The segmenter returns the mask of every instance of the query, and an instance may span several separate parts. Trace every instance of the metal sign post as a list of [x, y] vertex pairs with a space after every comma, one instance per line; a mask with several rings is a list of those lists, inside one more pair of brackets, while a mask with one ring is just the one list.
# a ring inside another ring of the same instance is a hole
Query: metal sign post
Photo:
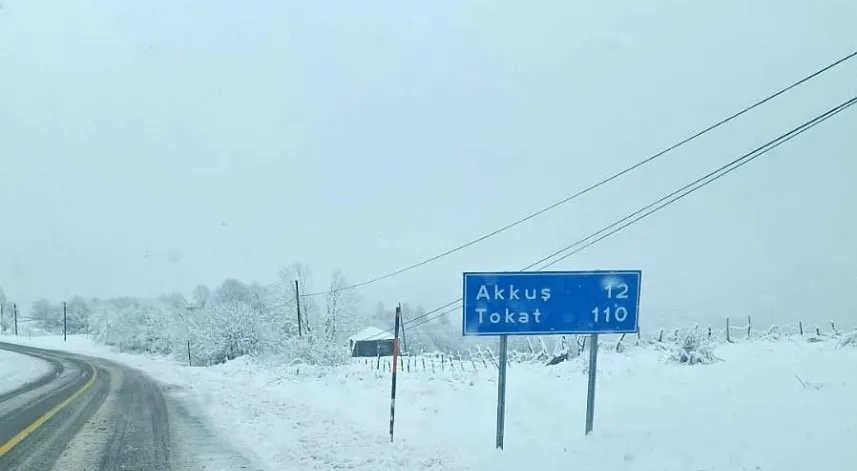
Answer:
[[591, 334], [589, 378], [587, 395], [586, 434], [591, 432], [593, 426], [597, 361], [598, 333], [638, 333], [638, 316], [641, 280], [641, 270], [624, 270], [620, 271], [510, 272], [467, 272], [463, 274], [463, 301], [462, 336], [500, 336], [500, 355], [498, 388], [496, 445], [499, 450], [504, 447], [507, 355], [507, 335]]
[[595, 388], [596, 380], [597, 359], [598, 345], [598, 334], [592, 334], [591, 336], [589, 362], [587, 398], [585, 432], [586, 436], [593, 430], [594, 414]]
[[507, 335], [501, 335], [500, 340], [498, 374], [498, 391], [497, 414], [496, 437], [496, 448], [503, 450], [505, 423], [505, 406], [507, 359]]

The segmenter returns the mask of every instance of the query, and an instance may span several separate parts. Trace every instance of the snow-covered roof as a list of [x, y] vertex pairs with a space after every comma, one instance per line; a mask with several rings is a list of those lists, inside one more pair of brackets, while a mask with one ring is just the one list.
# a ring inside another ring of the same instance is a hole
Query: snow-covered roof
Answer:
[[375, 327], [370, 326], [361, 331], [360, 332], [349, 337], [349, 340], [355, 341], [376, 340], [386, 340], [395, 338], [393, 334]]

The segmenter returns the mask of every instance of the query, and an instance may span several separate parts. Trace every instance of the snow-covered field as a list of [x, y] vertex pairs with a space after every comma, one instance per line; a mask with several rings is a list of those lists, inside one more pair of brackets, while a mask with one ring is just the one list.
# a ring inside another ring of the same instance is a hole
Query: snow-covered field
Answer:
[[50, 371], [50, 365], [46, 362], [32, 357], [11, 352], [4, 350], [0, 350], [0, 394], [8, 392], [36, 379]]
[[665, 362], [662, 351], [649, 347], [632, 347], [621, 353], [605, 349], [599, 357], [595, 431], [589, 438], [583, 435], [586, 386], [585, 363], [582, 357], [554, 367], [518, 363], [509, 366], [505, 452], [495, 451], [496, 369], [466, 362], [434, 372], [415, 366], [399, 375], [396, 409], [396, 442], [389, 444], [390, 377], [363, 362], [325, 372], [306, 366], [281, 366], [245, 359], [210, 368], [191, 368], [163, 359], [122, 354], [75, 336], [65, 346], [56, 336], [16, 340], [27, 345], [61, 348], [115, 359], [147, 371], [203, 412], [213, 426], [265, 469], [468, 470], [574, 469], [579, 470], [857, 470], [857, 346], [838, 347], [834, 339], [814, 343], [800, 337], [777, 341], [759, 340], [719, 346], [716, 353], [723, 361], [708, 365], [688, 366]]

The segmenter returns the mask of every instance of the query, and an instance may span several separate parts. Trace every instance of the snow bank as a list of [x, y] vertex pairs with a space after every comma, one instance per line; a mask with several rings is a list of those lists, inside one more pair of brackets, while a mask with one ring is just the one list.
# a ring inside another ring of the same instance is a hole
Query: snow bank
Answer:
[[[4, 350], [0, 350], [0, 394], [11, 391], [44, 375], [51, 371], [50, 365], [46, 362], [29, 356], [11, 352]], [[1, 336], [0, 340], [4, 340]]]
[[[857, 378], [853, 373], [857, 360], [857, 349], [836, 348], [836, 342], [755, 341], [717, 347], [718, 363], [688, 366], [671, 362], [668, 351], [634, 346], [621, 353], [604, 348], [600, 354], [594, 434], [583, 437], [586, 382], [584, 356], [555, 366], [512, 364], [508, 371], [506, 451], [493, 450], [497, 369], [468, 361], [433, 365], [417, 359], [399, 375], [395, 443], [390, 445], [388, 434], [390, 384], [389, 373], [376, 370], [374, 361], [360, 360], [349, 366], [323, 370], [305, 365], [274, 365], [243, 358], [210, 368], [190, 368], [162, 359], [120, 354], [80, 338], [71, 338], [65, 349], [113, 358], [149, 372], [206, 416], [211, 425], [265, 469], [458, 470], [682, 470], [857, 470], [857, 430], [852, 419], [857, 416]], [[59, 348], [63, 343], [54, 338], [20, 339], [21, 343]]]

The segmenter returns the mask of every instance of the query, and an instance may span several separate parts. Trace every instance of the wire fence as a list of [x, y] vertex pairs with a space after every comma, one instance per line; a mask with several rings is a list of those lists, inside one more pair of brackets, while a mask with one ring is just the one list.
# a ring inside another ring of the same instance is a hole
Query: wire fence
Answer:
[[[771, 325], [764, 327], [753, 322], [752, 315], [741, 319], [742, 324], [735, 324], [733, 318], [727, 317], [720, 327], [695, 325], [689, 328], [661, 329], [640, 333], [618, 335], [616, 339], [599, 339], [599, 351], [624, 352], [631, 349], [644, 347], [677, 345], [692, 335], [713, 345], [755, 341], [765, 341], [794, 340], [814, 343], [841, 339], [844, 333], [833, 320], [826, 324], [810, 324], [800, 321], [785, 325]], [[406, 352], [399, 356], [399, 372], [407, 374], [412, 372], [451, 373], [469, 373], [498, 368], [498, 353], [488, 347], [478, 345], [464, 350]], [[526, 337], [527, 350], [510, 349], [507, 356], [508, 364], [536, 364], [551, 365], [575, 358], [588, 349], [589, 335], [568, 335], [551, 338], [551, 348], [544, 337]], [[354, 364], [380, 372], [389, 372], [392, 368], [392, 357], [379, 355], [375, 357], [359, 357], [352, 360]]]

